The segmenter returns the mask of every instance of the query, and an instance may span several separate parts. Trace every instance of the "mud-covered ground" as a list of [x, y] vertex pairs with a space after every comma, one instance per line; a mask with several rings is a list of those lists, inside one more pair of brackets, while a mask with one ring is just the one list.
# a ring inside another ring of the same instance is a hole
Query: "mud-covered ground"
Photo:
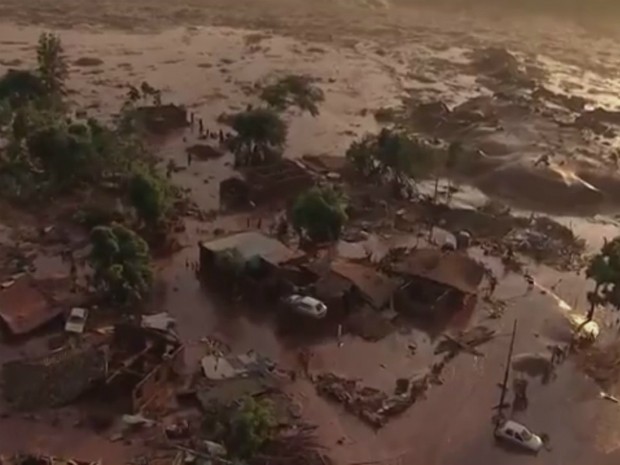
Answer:
[[[406, 8], [402, 1], [376, 0], [244, 0], [233, 2], [214, 0], [88, 2], [80, 0], [0, 0], [0, 70], [30, 65], [38, 34], [49, 27], [61, 35], [71, 62], [71, 97], [94, 113], [107, 115], [118, 110], [127, 85], [146, 81], [164, 91], [164, 99], [187, 105], [213, 129], [220, 113], [239, 110], [254, 101], [253, 84], [285, 73], [307, 73], [317, 78], [326, 95], [317, 118], [289, 112], [290, 130], [286, 156], [298, 158], [305, 154], [342, 155], [352, 140], [379, 127], [373, 111], [441, 100], [451, 109], [473, 98], [490, 96], [498, 90], [472, 66], [476, 52], [490, 46], [506, 46], [523, 66], [530, 65], [539, 84], [558, 95], [582, 96], [590, 107], [618, 108], [620, 51], [613, 38], [576, 25], [540, 17], [460, 14]], [[376, 433], [317, 395], [311, 383], [300, 379], [290, 390], [308, 420], [319, 424], [319, 435], [338, 465], [383, 460], [403, 464], [476, 464], [483, 463], [614, 464], [620, 461], [617, 406], [599, 398], [599, 387], [568, 360], [550, 383], [530, 382], [530, 406], [518, 417], [535, 431], [549, 435], [551, 449], [533, 457], [500, 447], [492, 440], [492, 416], [513, 320], [520, 319], [516, 352], [544, 352], [549, 344], [568, 342], [565, 310], [551, 295], [530, 291], [521, 276], [509, 275], [498, 285], [497, 296], [509, 303], [501, 318], [491, 321], [482, 303], [471, 321], [492, 325], [501, 335], [483, 347], [484, 357], [458, 356], [443, 373], [444, 384], [433, 388], [426, 399]], [[503, 200], [525, 216], [533, 210], [550, 213], [586, 240], [590, 251], [617, 232], [617, 170], [610, 157], [617, 143], [614, 137], [594, 137], [576, 127], [559, 124], [557, 120], [570, 121], [578, 116], [544, 94], [540, 105], [551, 113], [524, 113], [524, 106], [495, 109], [503, 131], [477, 126], [462, 133], [468, 144], [482, 151], [484, 159], [475, 173], [462, 173], [463, 188], [453, 201], [460, 206], [481, 205], [491, 198]], [[186, 249], [159, 264], [158, 306], [176, 315], [180, 335], [188, 345], [188, 366], [194, 367], [201, 353], [200, 337], [216, 335], [240, 350], [254, 348], [290, 368], [296, 363], [295, 341], [277, 335], [269, 318], [221, 304], [199, 285], [187, 263], [197, 259], [195, 243], [218, 228], [233, 230], [244, 228], [246, 218], [238, 217], [190, 223], [181, 240]], [[343, 348], [330, 338], [316, 343], [312, 369], [361, 378], [367, 384], [390, 391], [396, 379], [426, 368], [433, 357], [429, 336], [415, 330], [392, 335], [377, 344], [346, 336]], [[0, 453], [26, 449], [122, 464], [145, 445], [114, 443], [81, 427], [72, 408], [34, 418], [15, 415], [0, 419]], [[172, 175], [175, 183], [191, 189], [190, 196], [204, 211], [218, 208], [217, 182], [232, 171], [229, 158], [197, 163]], [[545, 288], [556, 286], [554, 291], [581, 312], [587, 283], [580, 277], [529, 264], [528, 269]], [[158, 148], [164, 165], [169, 158], [185, 166], [184, 148], [195, 137], [189, 133], [187, 140], [169, 139]], [[7, 360], [41, 348], [37, 339], [25, 345], [0, 346], [0, 359]], [[551, 151], [554, 165], [535, 165], [537, 158]], [[487, 264], [501, 275], [501, 263], [487, 258]], [[407, 346], [414, 341], [419, 349], [413, 357]], [[7, 211], [0, 211], [0, 220], [8, 223]], [[532, 99], [530, 88], [523, 98]]]

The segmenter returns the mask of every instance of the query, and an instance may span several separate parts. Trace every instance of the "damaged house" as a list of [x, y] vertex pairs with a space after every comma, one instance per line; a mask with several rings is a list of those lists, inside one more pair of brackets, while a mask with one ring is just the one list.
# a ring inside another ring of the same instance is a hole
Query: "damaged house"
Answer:
[[370, 267], [360, 264], [343, 260], [334, 260], [330, 262], [315, 262], [304, 267], [315, 275], [316, 280], [311, 286], [316, 297], [326, 303], [331, 313], [346, 314], [355, 308], [362, 306], [368, 306], [376, 311], [391, 307], [393, 297], [402, 282], [398, 277], [390, 277]]
[[116, 325], [113, 334], [84, 342], [81, 346], [63, 349], [44, 357], [6, 362], [2, 368], [2, 378], [5, 398], [15, 409], [28, 410], [66, 405], [88, 392], [107, 400], [117, 402], [123, 411], [144, 412], [156, 407], [167, 400], [169, 384], [181, 370], [184, 355], [183, 347], [177, 339], [168, 333], [127, 324]]
[[252, 204], [257, 205], [275, 201], [280, 199], [294, 197], [314, 184], [314, 179], [308, 171], [293, 160], [283, 159], [277, 162], [266, 165], [246, 168], [241, 171], [241, 177], [232, 177], [221, 182], [219, 190], [220, 196], [220, 203], [227, 208], [232, 209], [244, 208]]
[[304, 257], [302, 252], [292, 250], [277, 240], [255, 231], [247, 231], [216, 239], [212, 241], [199, 243], [200, 253], [200, 271], [207, 281], [220, 282], [224, 281], [232, 285], [229, 289], [234, 293], [241, 290], [237, 286], [243, 283], [243, 291], [259, 296], [266, 300], [272, 300], [282, 295], [287, 287], [287, 281], [281, 272], [283, 266]]
[[61, 315], [63, 311], [63, 307], [53, 300], [31, 276], [27, 275], [18, 279], [9, 287], [0, 291], [0, 330], [6, 334], [16, 336], [24, 335], [40, 327]]
[[395, 308], [399, 311], [416, 315], [430, 316], [443, 312], [471, 312], [476, 306], [478, 289], [484, 277], [484, 268], [481, 264], [465, 254], [453, 251], [443, 251], [436, 249], [418, 249], [413, 251], [403, 259], [391, 265], [391, 272], [401, 277], [405, 282], [395, 298]]

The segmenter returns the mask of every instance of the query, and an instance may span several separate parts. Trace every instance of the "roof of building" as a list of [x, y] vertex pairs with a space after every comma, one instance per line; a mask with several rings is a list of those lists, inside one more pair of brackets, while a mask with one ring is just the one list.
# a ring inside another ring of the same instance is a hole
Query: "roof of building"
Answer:
[[277, 265], [303, 256], [302, 252], [292, 250], [277, 240], [269, 237], [257, 231], [246, 231], [217, 239], [212, 241], [200, 243], [201, 247], [213, 252], [219, 252], [232, 249], [236, 250], [247, 261], [259, 257], [270, 263]]
[[402, 262], [392, 265], [392, 271], [405, 275], [420, 277], [451, 287], [468, 294], [475, 294], [484, 276], [484, 269], [482, 265], [470, 257], [460, 252], [448, 251], [443, 252], [437, 249], [420, 249], [412, 251]]
[[18, 335], [25, 334], [41, 326], [62, 313], [62, 308], [51, 304], [32, 278], [25, 276], [16, 281], [13, 285], [4, 290], [0, 291], [0, 318], [14, 335]]
[[383, 274], [372, 268], [355, 263], [339, 260], [332, 262], [330, 267], [331, 271], [351, 282], [372, 306], [376, 308], [381, 308], [389, 303], [394, 293], [401, 283], [398, 279], [391, 278]]

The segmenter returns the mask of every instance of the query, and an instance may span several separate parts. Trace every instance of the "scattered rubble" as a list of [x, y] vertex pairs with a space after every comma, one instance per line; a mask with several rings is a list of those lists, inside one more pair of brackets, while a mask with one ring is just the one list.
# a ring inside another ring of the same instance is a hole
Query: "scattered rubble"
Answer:
[[107, 371], [106, 353], [103, 348], [92, 346], [86, 346], [60, 351], [46, 357], [30, 360], [21, 360], [5, 363], [2, 369], [3, 392], [6, 399], [14, 408], [22, 410], [32, 410], [42, 408], [60, 406], [72, 401], [89, 389], [98, 381], [105, 379]]
[[380, 428], [386, 424], [390, 417], [400, 414], [409, 408], [427, 389], [431, 381], [430, 374], [424, 376], [411, 382], [410, 389], [400, 394], [390, 395], [377, 389], [360, 385], [358, 381], [341, 377], [331, 373], [319, 374], [315, 381], [317, 392], [321, 395], [341, 403], [345, 409], [374, 428]]
[[206, 144], [196, 144], [187, 148], [186, 151], [190, 157], [194, 157], [199, 160], [209, 160], [221, 158], [226, 153], [210, 145]]
[[136, 115], [144, 124], [147, 130], [154, 134], [165, 134], [180, 129], [186, 128], [189, 124], [187, 115], [187, 111], [184, 107], [170, 104], [165, 105], [143, 106], [136, 109]]
[[449, 353], [453, 355], [462, 351], [477, 356], [483, 356], [483, 354], [475, 348], [495, 338], [496, 332], [484, 326], [477, 326], [468, 330], [459, 332], [453, 336], [447, 334], [443, 334], [444, 339], [437, 346], [435, 350], [435, 354]]

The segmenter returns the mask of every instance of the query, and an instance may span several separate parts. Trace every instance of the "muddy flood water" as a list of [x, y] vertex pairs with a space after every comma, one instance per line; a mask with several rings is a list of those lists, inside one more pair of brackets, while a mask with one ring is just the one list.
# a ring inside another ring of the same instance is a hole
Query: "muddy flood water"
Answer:
[[[186, 1], [184, 6], [150, 2], [96, 2], [62, 1], [55, 7], [32, 0], [0, 2], [0, 70], [32, 66], [38, 34], [48, 29], [61, 35], [71, 65], [70, 98], [96, 115], [110, 117], [119, 110], [128, 86], [146, 82], [162, 90], [165, 101], [186, 105], [211, 130], [225, 129], [217, 121], [220, 114], [238, 111], [258, 102], [254, 85], [288, 73], [313, 75], [326, 96], [317, 117], [291, 111], [285, 114], [290, 126], [285, 156], [292, 158], [324, 154], [343, 156], [352, 140], [382, 127], [372, 113], [381, 108], [397, 108], [413, 100], [425, 102], [440, 100], [452, 109], [474, 98], [486, 98], [498, 91], [470, 70], [475, 51], [486, 46], [507, 46], [521, 62], [539, 70], [546, 88], [556, 95], [583, 97], [586, 108], [620, 109], [620, 47], [610, 39], [542, 20], [531, 21], [532, 35], [527, 33], [527, 20], [515, 22], [513, 30], [499, 19], [446, 18], [444, 13], [402, 11], [389, 1], [319, 1], [315, 7], [275, 0], [239, 3]], [[490, 323], [499, 335], [482, 347], [483, 356], [461, 354], [444, 369], [442, 385], [432, 387], [423, 400], [376, 432], [342, 409], [319, 396], [310, 380], [299, 379], [286, 388], [309, 422], [318, 425], [318, 435], [337, 465], [381, 463], [407, 465], [550, 464], [620, 464], [620, 406], [600, 399], [600, 388], [569, 359], [550, 380], [529, 382], [529, 408], [515, 417], [536, 432], [549, 435], [549, 447], [535, 457], [497, 444], [492, 437], [493, 406], [497, 403], [513, 321], [519, 319], [516, 354], [546, 352], [548, 345], [569, 343], [566, 305], [560, 304], [555, 294], [577, 312], [585, 312], [588, 284], [583, 275], [563, 272], [529, 263], [526, 268], [540, 286], [530, 289], [521, 275], [507, 274], [500, 281], [495, 295], [508, 303], [500, 318], [491, 320], [482, 302], [467, 324]], [[591, 137], [551, 120], [543, 112], [531, 117], [510, 108], [499, 115], [503, 132], [462, 132], [464, 139], [475, 142], [486, 157], [474, 173], [465, 173], [452, 203], [463, 208], [477, 208], [492, 199], [507, 203], [517, 215], [548, 214], [586, 241], [586, 250], [593, 253], [605, 240], [620, 233], [620, 178], [610, 157], [620, 145], [616, 137]], [[272, 358], [285, 369], [295, 367], [298, 346], [309, 338], [283, 335], [274, 319], [244, 304], [225, 303], [199, 283], [191, 266], [198, 259], [197, 242], [220, 232], [246, 229], [246, 214], [201, 222], [189, 219], [180, 238], [183, 250], [158, 262], [155, 308], [170, 312], [177, 320], [177, 331], [187, 347], [186, 364], [194, 369], [204, 351], [201, 338], [214, 335], [238, 351], [253, 349]], [[347, 334], [339, 345], [334, 334], [309, 341], [313, 346], [312, 371], [329, 371], [362, 380], [364, 384], [391, 392], [397, 379], [424, 371], [434, 359], [435, 338], [411, 327], [372, 343]], [[0, 419], [0, 454], [28, 450], [118, 465], [148, 448], [148, 444], [115, 442], [80, 427], [79, 410], [69, 407], [32, 416], [4, 415]], [[219, 209], [218, 182], [234, 173], [229, 155], [216, 160], [198, 161], [172, 174], [172, 182], [189, 190], [190, 196], [203, 211]], [[162, 167], [172, 160], [185, 167], [185, 148], [198, 140], [189, 132], [156, 143]], [[0, 362], [41, 351], [43, 336], [19, 344], [0, 345]], [[54, 273], [67, 265], [52, 258], [42, 258], [39, 268]], [[475, 251], [488, 267], [504, 276], [501, 262]], [[613, 316], [600, 312], [600, 325], [614, 337]], [[554, 165], [533, 167], [535, 160], [552, 151]], [[304, 9], [290, 14], [290, 22], [283, 19], [284, 11], [298, 7]], [[265, 230], [272, 224], [273, 212], [265, 211]], [[566, 32], [577, 32], [564, 42], [558, 35]], [[408, 348], [413, 342], [418, 348], [414, 355]]]

